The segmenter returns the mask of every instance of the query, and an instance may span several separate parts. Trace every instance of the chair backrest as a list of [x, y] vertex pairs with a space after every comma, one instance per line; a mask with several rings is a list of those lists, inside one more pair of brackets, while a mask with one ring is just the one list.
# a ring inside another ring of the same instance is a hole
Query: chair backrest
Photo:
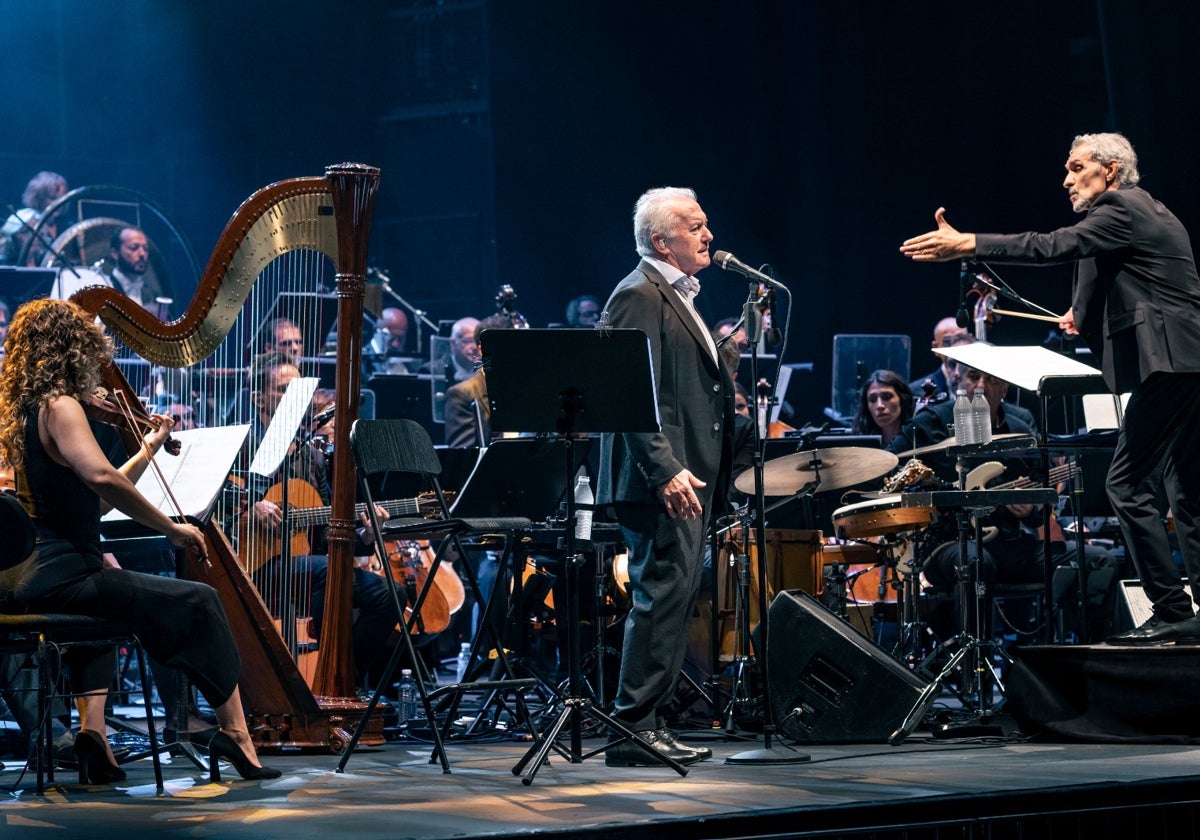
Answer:
[[364, 475], [395, 471], [437, 476], [441, 471], [441, 465], [428, 432], [417, 422], [406, 419], [393, 419], [371, 420], [359, 419], [351, 426], [350, 443], [358, 469]]
[[34, 551], [35, 533], [33, 524], [28, 514], [17, 498], [10, 493], [0, 493], [0, 571], [11, 567], [25, 560]]

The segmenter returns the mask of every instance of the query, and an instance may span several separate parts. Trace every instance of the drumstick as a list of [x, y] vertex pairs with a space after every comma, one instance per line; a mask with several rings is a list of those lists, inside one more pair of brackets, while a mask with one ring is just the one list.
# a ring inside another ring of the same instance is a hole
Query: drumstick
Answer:
[[991, 310], [998, 314], [1022, 318], [1044, 321], [1058, 324], [1062, 318], [1058, 316], [1042, 315], [994, 308]]

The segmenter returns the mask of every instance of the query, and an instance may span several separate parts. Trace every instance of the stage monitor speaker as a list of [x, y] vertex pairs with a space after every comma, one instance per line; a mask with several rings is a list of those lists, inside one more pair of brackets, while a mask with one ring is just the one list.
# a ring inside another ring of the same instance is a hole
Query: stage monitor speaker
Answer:
[[800, 743], [886, 743], [916, 705], [928, 683], [801, 590], [781, 591], [769, 608], [768, 666], [773, 717], [782, 734]]
[[[1126, 579], [1119, 581], [1118, 600], [1113, 629], [1117, 634], [1137, 627], [1153, 616], [1153, 605], [1144, 592], [1139, 579]], [[1188, 579], [1184, 578], [1180, 581], [1184, 591], [1190, 593], [1190, 585]]]

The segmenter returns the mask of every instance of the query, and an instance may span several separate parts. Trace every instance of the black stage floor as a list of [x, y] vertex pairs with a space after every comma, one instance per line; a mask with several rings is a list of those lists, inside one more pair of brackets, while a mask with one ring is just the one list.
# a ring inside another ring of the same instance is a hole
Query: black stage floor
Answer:
[[60, 788], [38, 798], [27, 776], [19, 793], [9, 793], [20, 771], [10, 762], [0, 774], [0, 837], [7, 838], [323, 838], [572, 838], [893, 837], [1195, 837], [1200, 823], [1200, 746], [1033, 743], [1024, 738], [984, 741], [936, 741], [918, 734], [901, 745], [809, 745], [807, 763], [757, 766], [728, 765], [723, 758], [762, 742], [743, 744], [709, 741], [716, 755], [680, 777], [667, 768], [608, 768], [601, 755], [573, 765], [556, 755], [527, 787], [510, 770], [528, 747], [515, 742], [462, 744], [451, 748], [452, 774], [444, 775], [423, 746], [398, 742], [354, 754], [344, 773], [336, 773], [337, 756], [302, 754], [269, 757], [268, 762], [283, 770], [283, 778], [265, 782], [241, 782], [228, 767], [223, 783], [210, 784], [192, 764], [178, 758], [165, 767], [166, 793], [156, 796], [149, 760], [127, 765], [129, 780], [113, 788], [78, 786], [70, 773], [59, 772]]

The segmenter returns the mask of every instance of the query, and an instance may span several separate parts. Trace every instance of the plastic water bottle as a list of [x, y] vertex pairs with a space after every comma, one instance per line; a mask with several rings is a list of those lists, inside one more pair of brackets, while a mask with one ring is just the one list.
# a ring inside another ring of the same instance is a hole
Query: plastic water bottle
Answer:
[[975, 443], [982, 444], [987, 444], [991, 442], [992, 433], [991, 424], [991, 411], [983, 390], [978, 388], [974, 392], [974, 396], [970, 406], [975, 434]]
[[411, 669], [404, 669], [401, 674], [401, 678], [398, 684], [399, 698], [397, 712], [401, 723], [413, 720], [416, 715], [416, 704], [417, 688]]
[[975, 429], [972, 414], [972, 404], [965, 390], [960, 388], [956, 393], [956, 397], [953, 409], [953, 420], [955, 441], [957, 445], [967, 445], [975, 443]]
[[462, 683], [466, 677], [469, 669], [471, 658], [470, 651], [471, 645], [467, 642], [461, 642], [456, 664], [456, 683]]
[[589, 478], [584, 472], [578, 476], [574, 492], [574, 500], [577, 505], [575, 523], [575, 538], [581, 540], [590, 540], [592, 533], [594, 495], [592, 491]]

